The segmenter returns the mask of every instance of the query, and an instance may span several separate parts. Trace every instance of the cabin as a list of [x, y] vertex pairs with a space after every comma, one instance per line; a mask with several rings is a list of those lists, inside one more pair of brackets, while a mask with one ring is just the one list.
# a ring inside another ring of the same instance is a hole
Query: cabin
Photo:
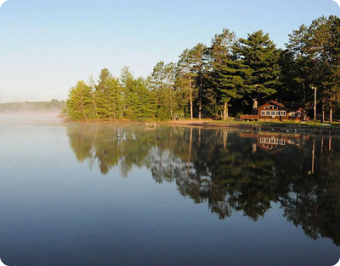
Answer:
[[309, 120], [307, 113], [300, 105], [292, 103], [288, 103], [284, 104], [279, 102], [275, 100], [271, 100], [257, 108], [257, 115], [241, 115], [240, 118], [241, 121], [291, 121], [300, 122]]

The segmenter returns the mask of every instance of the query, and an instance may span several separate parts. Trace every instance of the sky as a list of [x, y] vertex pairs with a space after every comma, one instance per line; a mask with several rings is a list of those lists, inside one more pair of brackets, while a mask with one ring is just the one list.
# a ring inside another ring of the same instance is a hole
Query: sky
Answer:
[[187, 48], [192, 48], [199, 42], [210, 46], [213, 35], [221, 33], [223, 28], [228, 28], [241, 38], [246, 38], [247, 34], [259, 30], [269, 33], [270, 37], [279, 48], [285, 48], [284, 44], [288, 42], [288, 34], [303, 24], [309, 25], [314, 20], [321, 16], [340, 15], [340, 7], [332, 0], [171, 0], [95, 0], [7, 0], [0, 9], [0, 103], [16, 101], [48, 101], [52, 99], [65, 100], [71, 87], [76, 85], [78, 79], [87, 81], [91, 74], [96, 81], [102, 68], [108, 68], [114, 76], [118, 77], [122, 68], [128, 65], [135, 76], [147, 77], [152, 71], [157, 62], [162, 61], [166, 63], [178, 61], [178, 56]]

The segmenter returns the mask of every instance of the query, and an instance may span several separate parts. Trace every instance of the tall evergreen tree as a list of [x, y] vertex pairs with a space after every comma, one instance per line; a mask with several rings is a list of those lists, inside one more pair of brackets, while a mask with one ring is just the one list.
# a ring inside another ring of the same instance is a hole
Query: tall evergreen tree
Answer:
[[120, 80], [122, 85], [123, 91], [123, 99], [124, 105], [123, 112], [123, 116], [129, 119], [132, 119], [135, 107], [134, 104], [136, 95], [134, 93], [135, 88], [133, 87], [135, 86], [134, 82], [135, 80], [133, 75], [128, 67], [124, 67], [121, 72]]
[[107, 113], [109, 116], [110, 120], [116, 120], [116, 118], [120, 118], [121, 116], [123, 106], [122, 99], [122, 89], [118, 78], [110, 77], [107, 84], [107, 94], [108, 108]]
[[109, 85], [112, 78], [113, 78], [111, 73], [110, 72], [107, 68], [103, 68], [100, 73], [98, 83], [95, 87], [96, 91], [95, 96], [97, 113], [99, 118], [103, 119], [112, 118], [112, 102], [110, 102], [109, 95]]
[[157, 63], [148, 79], [149, 85], [152, 91], [156, 92], [157, 96], [158, 108], [158, 112], [157, 117], [163, 119], [168, 119], [173, 117], [175, 106], [174, 92], [175, 84], [175, 65], [172, 63], [166, 64], [162, 61]]
[[211, 68], [210, 78], [212, 82], [213, 89], [216, 93], [218, 100], [223, 106], [223, 119], [227, 119], [229, 115], [228, 109], [232, 102], [242, 97], [242, 89], [245, 77], [249, 74], [249, 68], [243, 65], [241, 61], [236, 57], [235, 50], [237, 46], [237, 40], [235, 34], [227, 29], [223, 29], [223, 33], [215, 35], [209, 52]]
[[202, 117], [202, 109], [203, 101], [204, 87], [203, 89], [204, 84], [204, 80], [206, 77], [206, 65], [207, 57], [206, 59], [207, 51], [207, 47], [203, 44], [199, 43], [194, 47], [190, 50], [190, 56], [192, 67], [191, 71], [193, 74], [194, 79], [195, 77], [195, 84], [196, 90], [198, 93], [198, 118], [201, 119]]
[[194, 87], [194, 79], [195, 75], [192, 70], [193, 68], [193, 64], [192, 59], [191, 52], [189, 49], [185, 49], [179, 57], [179, 60], [177, 64], [176, 71], [176, 81], [177, 87], [179, 87], [189, 104], [189, 111], [190, 119], [193, 119], [193, 105], [194, 101], [197, 96], [197, 92], [195, 88]]
[[241, 60], [242, 64], [247, 66], [251, 73], [245, 81], [245, 89], [253, 103], [253, 107], [254, 109], [258, 107], [258, 101], [267, 98], [277, 92], [277, 89], [280, 83], [279, 79], [280, 69], [278, 64], [280, 52], [276, 48], [275, 44], [270, 39], [268, 34], [264, 34], [262, 30], [260, 30], [248, 35], [247, 39], [239, 38], [240, 46], [235, 51]]
[[92, 101], [93, 108], [94, 110], [94, 114], [96, 119], [99, 119], [97, 108], [96, 97], [96, 91], [95, 87], [96, 87], [95, 81], [92, 76], [92, 73], [88, 80], [88, 85], [91, 89]]
[[305, 104], [308, 102], [309, 98], [312, 93], [309, 88], [313, 78], [313, 74], [310, 67], [311, 63], [308, 54], [309, 53], [308, 42], [309, 36], [308, 27], [304, 25], [301, 25], [298, 30], [294, 30], [292, 34], [289, 35], [289, 42], [290, 43], [286, 44], [287, 50], [281, 57], [281, 64], [283, 72], [282, 78], [283, 80], [283, 85], [291, 87], [287, 89], [294, 92], [288, 94], [294, 94], [301, 95], [300, 100]]
[[86, 120], [90, 119], [94, 117], [94, 111], [92, 103], [92, 96], [91, 87], [90, 87], [83, 81], [79, 81], [75, 87], [71, 88], [71, 89], [69, 93], [69, 97], [66, 103], [66, 107], [68, 115], [69, 115], [72, 120]]

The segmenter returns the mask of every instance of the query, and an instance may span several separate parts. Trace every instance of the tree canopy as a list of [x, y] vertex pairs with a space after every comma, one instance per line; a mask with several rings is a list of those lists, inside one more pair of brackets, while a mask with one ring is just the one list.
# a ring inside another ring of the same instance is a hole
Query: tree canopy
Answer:
[[272, 99], [301, 103], [306, 110], [311, 110], [313, 102], [313, 91], [309, 88], [317, 86], [318, 100], [321, 104], [324, 120], [326, 110], [330, 115], [330, 123], [334, 112], [340, 105], [340, 19], [336, 16], [315, 18], [309, 26], [302, 25], [291, 33], [285, 49], [278, 49], [268, 34], [260, 30], [248, 34], [247, 38], [237, 38], [235, 33], [228, 29], [224, 29], [213, 37], [210, 46], [199, 43], [193, 47], [185, 49], [180, 55], [178, 61], [166, 63], [162, 60], [156, 64], [151, 74], [147, 78], [135, 77], [128, 67], [124, 67], [119, 77], [114, 77], [106, 67], [101, 71], [97, 83], [91, 77], [88, 82], [80, 81], [70, 91], [66, 106], [67, 112], [72, 119], [77, 120], [102, 119], [107, 120], [125, 119], [136, 120], [162, 120], [175, 119], [179, 114], [192, 119], [196, 117], [200, 119], [206, 117], [227, 119], [229, 115], [236, 116], [243, 113], [249, 113], [260, 105]]

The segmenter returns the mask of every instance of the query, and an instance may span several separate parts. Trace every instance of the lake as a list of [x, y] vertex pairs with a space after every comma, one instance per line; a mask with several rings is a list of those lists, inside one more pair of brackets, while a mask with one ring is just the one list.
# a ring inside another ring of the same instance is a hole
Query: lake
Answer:
[[340, 138], [333, 136], [290, 135], [265, 132], [229, 131], [222, 129], [210, 129], [183, 127], [159, 126], [155, 129], [146, 129], [143, 124], [88, 124], [41, 120], [33, 122], [16, 121], [9, 123], [6, 119], [0, 121], [0, 203], [0, 237], [0, 258], [8, 266], [101, 265], [296, 265], [332, 266], [340, 259]]

